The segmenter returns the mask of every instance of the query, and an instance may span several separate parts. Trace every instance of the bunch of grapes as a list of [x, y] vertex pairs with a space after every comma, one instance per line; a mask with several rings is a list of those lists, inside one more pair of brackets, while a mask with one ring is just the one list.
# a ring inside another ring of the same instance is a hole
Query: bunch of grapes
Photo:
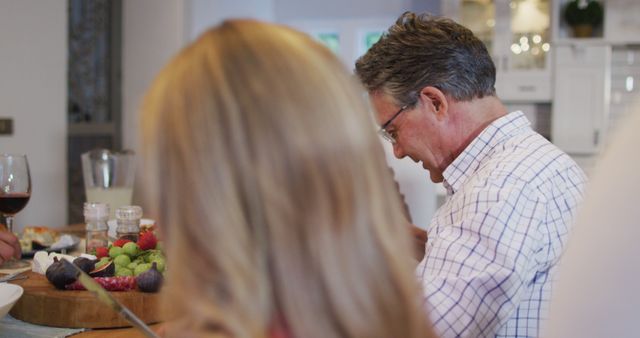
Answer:
[[107, 248], [100, 248], [96, 249], [96, 255], [99, 260], [96, 264], [96, 270], [112, 262], [115, 266], [115, 276], [137, 276], [151, 268], [152, 263], [156, 263], [158, 271], [162, 273], [165, 271], [165, 258], [160, 245], [152, 231], [147, 231], [140, 234], [138, 242], [133, 242], [127, 239], [119, 239]]

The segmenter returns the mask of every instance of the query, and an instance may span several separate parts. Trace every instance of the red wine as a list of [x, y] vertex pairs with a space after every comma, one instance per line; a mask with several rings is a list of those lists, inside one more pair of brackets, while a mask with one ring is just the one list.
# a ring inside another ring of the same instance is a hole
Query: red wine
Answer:
[[7, 215], [14, 215], [23, 209], [26, 205], [30, 198], [30, 194], [26, 193], [10, 193], [0, 195], [0, 213]]

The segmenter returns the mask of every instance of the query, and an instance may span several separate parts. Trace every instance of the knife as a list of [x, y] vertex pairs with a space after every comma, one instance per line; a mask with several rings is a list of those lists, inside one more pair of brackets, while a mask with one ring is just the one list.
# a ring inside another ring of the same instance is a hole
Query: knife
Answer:
[[22, 272], [18, 272], [3, 276], [4, 277], [0, 277], [0, 283], [12, 281], [27, 279], [29, 277], [27, 276], [20, 276], [21, 273], [24, 272], [23, 270]]
[[139, 318], [129, 309], [120, 303], [112, 296], [99, 284], [91, 277], [77, 266], [65, 259], [61, 259], [69, 269], [69, 266], [75, 270], [77, 279], [85, 288], [96, 296], [99, 300], [118, 313], [135, 327], [144, 333], [147, 337], [154, 338], [159, 338], [159, 336], [154, 332]]
[[24, 271], [19, 271], [21, 272], [17, 272], [6, 275], [2, 277], [0, 277], [0, 283], [10, 281], [16, 279], [17, 276], [23, 272]]

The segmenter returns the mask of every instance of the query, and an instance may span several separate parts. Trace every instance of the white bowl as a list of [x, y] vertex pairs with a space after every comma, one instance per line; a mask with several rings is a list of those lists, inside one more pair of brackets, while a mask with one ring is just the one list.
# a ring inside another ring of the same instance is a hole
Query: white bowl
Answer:
[[22, 296], [23, 292], [23, 288], [21, 286], [4, 282], [5, 283], [0, 283], [0, 318], [2, 318], [9, 312], [12, 307], [18, 300]]

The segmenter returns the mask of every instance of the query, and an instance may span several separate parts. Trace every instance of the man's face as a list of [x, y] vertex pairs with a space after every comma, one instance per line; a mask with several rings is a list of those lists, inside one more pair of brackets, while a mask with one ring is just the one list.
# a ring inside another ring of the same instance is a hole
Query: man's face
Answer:
[[[418, 103], [414, 106], [406, 108], [399, 114], [386, 126], [385, 130], [394, 137], [393, 149], [395, 157], [399, 158], [410, 157], [414, 162], [422, 164], [423, 168], [429, 171], [431, 180], [435, 183], [443, 182], [442, 172], [445, 168], [440, 168], [443, 158], [442, 130], [439, 122], [434, 115], [430, 106]], [[370, 98], [376, 112], [378, 124], [382, 125], [387, 122], [401, 109], [390, 97], [383, 94], [372, 94]]]

